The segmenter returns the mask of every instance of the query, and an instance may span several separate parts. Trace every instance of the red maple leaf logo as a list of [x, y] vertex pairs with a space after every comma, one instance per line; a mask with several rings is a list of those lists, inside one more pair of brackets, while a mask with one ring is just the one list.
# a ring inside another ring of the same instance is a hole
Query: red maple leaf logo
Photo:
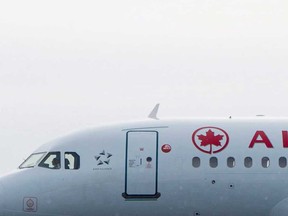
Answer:
[[221, 146], [221, 144], [220, 140], [224, 139], [223, 138], [223, 135], [219, 135], [219, 134], [215, 136], [214, 134], [215, 134], [210, 128], [206, 133], [206, 135], [197, 135], [199, 140], [201, 140], [201, 146], [206, 146], [210, 145], [210, 155], [212, 152], [212, 148], [213, 144], [215, 146]]

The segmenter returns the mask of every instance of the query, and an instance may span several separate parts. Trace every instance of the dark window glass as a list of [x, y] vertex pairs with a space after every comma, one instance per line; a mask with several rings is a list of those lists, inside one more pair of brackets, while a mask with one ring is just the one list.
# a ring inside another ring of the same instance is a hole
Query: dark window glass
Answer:
[[262, 160], [262, 167], [267, 168], [270, 166], [270, 161], [268, 157], [263, 157]]
[[73, 152], [65, 152], [65, 169], [76, 170], [74, 169], [79, 169], [80, 167], [80, 157], [77, 153]]
[[251, 168], [253, 164], [252, 158], [250, 157], [246, 157], [244, 160], [244, 166], [247, 168]]
[[215, 168], [218, 166], [218, 159], [215, 157], [211, 157], [210, 160], [210, 167]]
[[38, 166], [40, 167], [52, 169], [60, 169], [61, 167], [61, 163], [60, 152], [51, 152], [47, 154], [44, 158], [39, 164]]
[[227, 165], [230, 169], [231, 168], [235, 167], [236, 163], [235, 162], [235, 158], [231, 157], [227, 158]]
[[192, 163], [193, 167], [197, 168], [200, 167], [200, 158], [199, 157], [195, 157], [192, 159]]
[[281, 168], [285, 168], [287, 165], [287, 161], [286, 157], [280, 157], [279, 160], [279, 165]]

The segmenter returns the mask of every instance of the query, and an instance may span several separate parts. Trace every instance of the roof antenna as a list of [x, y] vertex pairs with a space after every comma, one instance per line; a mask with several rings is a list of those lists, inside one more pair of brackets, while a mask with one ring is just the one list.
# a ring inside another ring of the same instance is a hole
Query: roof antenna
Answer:
[[157, 115], [160, 103], [159, 105], [159, 103], [155, 105], [155, 106], [151, 112], [148, 117], [149, 118], [157, 120], [159, 120], [159, 118], [157, 118]]

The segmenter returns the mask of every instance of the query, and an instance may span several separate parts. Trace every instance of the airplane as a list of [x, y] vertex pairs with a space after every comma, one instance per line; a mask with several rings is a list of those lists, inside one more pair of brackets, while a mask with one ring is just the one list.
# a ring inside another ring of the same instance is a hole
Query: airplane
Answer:
[[264, 117], [242, 118], [212, 118], [173, 119], [161, 120], [157, 119], [158, 104], [148, 116], [153, 119], [93, 128], [71, 134], [47, 143], [37, 149], [15, 170], [10, 173], [0, 177], [0, 216], [30, 215], [41, 216], [150, 216], [253, 216], [287, 216], [288, 212], [288, 119], [281, 119]]

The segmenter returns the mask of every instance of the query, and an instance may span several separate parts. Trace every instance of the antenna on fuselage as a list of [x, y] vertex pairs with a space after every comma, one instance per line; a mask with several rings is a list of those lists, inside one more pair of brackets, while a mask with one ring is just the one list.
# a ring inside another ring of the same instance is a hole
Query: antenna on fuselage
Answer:
[[158, 102], [158, 105], [157, 103], [151, 112], [148, 116], [148, 118], [154, 119], [155, 120], [159, 120], [159, 118], [157, 118], [157, 115], [159, 107], [160, 104]]

